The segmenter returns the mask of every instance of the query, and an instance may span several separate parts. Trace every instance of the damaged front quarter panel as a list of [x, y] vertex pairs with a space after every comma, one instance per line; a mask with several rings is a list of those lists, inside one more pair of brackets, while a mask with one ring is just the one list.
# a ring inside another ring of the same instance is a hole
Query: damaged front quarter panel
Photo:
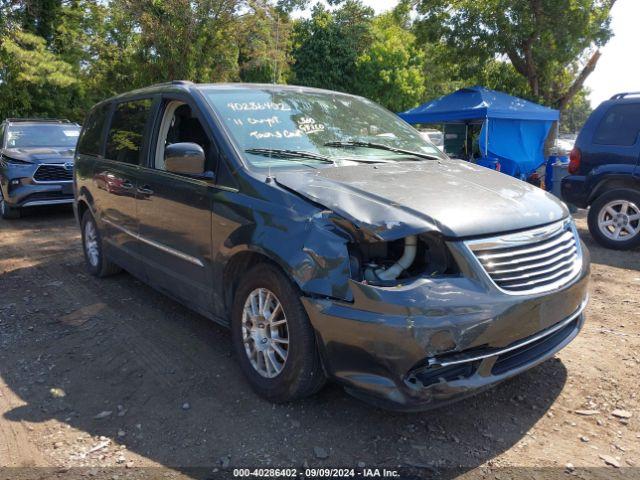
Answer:
[[306, 229], [301, 251], [299, 253], [299, 258], [292, 259], [292, 273], [298, 282], [300, 287], [306, 294], [326, 296], [352, 301], [353, 297], [349, 287], [350, 269], [347, 245], [350, 239], [348, 235], [335, 225], [331, 220], [332, 212], [322, 210], [309, 219]]
[[357, 272], [352, 272], [351, 256], [349, 246], [363, 242], [381, 242], [380, 235], [376, 232], [360, 228], [341, 216], [329, 210], [320, 210], [310, 218], [306, 224], [302, 244], [299, 250], [288, 250], [287, 262], [290, 266], [292, 275], [304, 293], [313, 296], [327, 297], [344, 300], [349, 302], [353, 302], [353, 286], [360, 282], [354, 282], [353, 278], [358, 276]]
[[[336, 298], [350, 302], [354, 300], [351, 285], [352, 276], [350, 261], [349, 245], [364, 242], [383, 242], [390, 241], [428, 230], [437, 231], [436, 227], [425, 219], [417, 218], [405, 211], [383, 202], [372, 204], [370, 198], [358, 197], [357, 192], [347, 193], [341, 190], [332, 203], [325, 201], [318, 203], [311, 192], [313, 180], [304, 176], [304, 182], [308, 182], [307, 186], [295, 184], [295, 188], [288, 186], [292, 182], [280, 183], [280, 174], [275, 183], [288, 193], [292, 194], [306, 203], [311, 202], [317, 210], [305, 221], [304, 232], [288, 232], [288, 240], [283, 244], [272, 237], [265, 248], [285, 260], [289, 272], [304, 293], [311, 296]], [[294, 236], [302, 236], [300, 241], [290, 242]], [[284, 174], [286, 178], [298, 178], [302, 176]], [[340, 204], [350, 204], [350, 209], [340, 208]], [[379, 220], [384, 218], [395, 218], [392, 222]], [[358, 218], [349, 212], [359, 212]]]
[[350, 302], [353, 298], [348, 284], [350, 276], [348, 248], [351, 237], [345, 230], [332, 221], [333, 213], [283, 189], [265, 183], [257, 186], [256, 195], [272, 196], [272, 201], [263, 201], [249, 196], [235, 197], [233, 212], [229, 211], [223, 197], [219, 198], [215, 205], [214, 215], [236, 220], [227, 224], [228, 232], [219, 231], [217, 235], [221, 242], [219, 263], [226, 269], [236, 255], [246, 252], [253, 252], [269, 258], [280, 266], [297, 285], [304, 294], [313, 297], [338, 299]]

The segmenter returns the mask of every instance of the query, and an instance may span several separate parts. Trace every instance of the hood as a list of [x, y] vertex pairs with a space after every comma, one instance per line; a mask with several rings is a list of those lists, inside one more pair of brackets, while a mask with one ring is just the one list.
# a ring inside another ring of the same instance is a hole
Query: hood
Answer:
[[66, 147], [55, 148], [33, 147], [25, 147], [23, 148], [8, 148], [3, 150], [2, 153], [7, 157], [36, 164], [41, 163], [65, 163], [73, 160], [75, 149]]
[[390, 240], [425, 231], [438, 231], [447, 237], [472, 237], [523, 229], [550, 223], [566, 217], [569, 213], [563, 203], [541, 189], [501, 173], [463, 161], [455, 160], [444, 160], [322, 168], [311, 171], [282, 172], [277, 174], [276, 181], [283, 186], [314, 202], [332, 210], [358, 227], [383, 240]]

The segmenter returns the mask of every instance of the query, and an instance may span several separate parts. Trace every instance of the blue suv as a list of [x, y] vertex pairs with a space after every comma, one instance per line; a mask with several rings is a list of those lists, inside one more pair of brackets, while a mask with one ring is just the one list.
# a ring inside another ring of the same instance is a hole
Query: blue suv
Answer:
[[640, 244], [640, 92], [617, 94], [609, 100], [602, 103], [591, 115], [580, 132], [575, 145], [570, 155], [569, 175], [562, 180], [562, 196], [565, 201], [582, 208], [590, 207], [588, 215], [588, 224], [591, 234], [596, 241], [605, 247], [622, 250], [633, 248]]
[[81, 126], [66, 120], [48, 119], [20, 119], [10, 118], [0, 123], [0, 216], [5, 219], [15, 219], [20, 217], [22, 208], [44, 205], [72, 204], [74, 199], [73, 192], [73, 157]]

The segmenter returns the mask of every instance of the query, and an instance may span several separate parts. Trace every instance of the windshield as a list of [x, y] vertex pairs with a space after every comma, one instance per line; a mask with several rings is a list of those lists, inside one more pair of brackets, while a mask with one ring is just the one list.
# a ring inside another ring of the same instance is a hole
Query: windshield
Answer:
[[64, 147], [75, 148], [78, 138], [80, 130], [80, 126], [69, 124], [16, 124], [9, 127], [6, 144], [6, 148], [43, 147]]
[[[394, 114], [368, 100], [331, 92], [316, 92], [262, 88], [210, 89], [204, 88], [203, 92], [210, 105], [217, 110], [250, 165], [257, 168], [289, 168], [304, 165], [316, 168], [351, 164], [355, 162], [429, 161], [426, 157], [447, 158], [440, 150]], [[421, 154], [421, 159], [406, 152], [415, 152]], [[385, 146], [405, 152], [389, 151]], [[295, 157], [295, 152], [300, 152], [303, 158]]]

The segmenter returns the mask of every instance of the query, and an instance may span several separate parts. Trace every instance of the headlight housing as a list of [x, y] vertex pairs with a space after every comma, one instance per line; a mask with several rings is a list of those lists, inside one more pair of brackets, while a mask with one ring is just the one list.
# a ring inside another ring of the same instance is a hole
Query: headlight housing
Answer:
[[[405, 238], [387, 242], [362, 242], [349, 245], [349, 256], [352, 280], [378, 285], [391, 286], [421, 277], [434, 277], [448, 275], [459, 275], [459, 269], [441, 235], [434, 233], [425, 233], [417, 236], [417, 242], [409, 241]], [[386, 279], [383, 273], [394, 267], [398, 269], [397, 265], [404, 257], [406, 260], [405, 249], [415, 246], [415, 255], [410, 255], [411, 264], [405, 265], [395, 279]]]
[[19, 166], [32, 165], [32, 163], [27, 161], [21, 160], [16, 159], [4, 156], [3, 156], [1, 157], [0, 158], [0, 163], [2, 163], [6, 165], [15, 165]]

